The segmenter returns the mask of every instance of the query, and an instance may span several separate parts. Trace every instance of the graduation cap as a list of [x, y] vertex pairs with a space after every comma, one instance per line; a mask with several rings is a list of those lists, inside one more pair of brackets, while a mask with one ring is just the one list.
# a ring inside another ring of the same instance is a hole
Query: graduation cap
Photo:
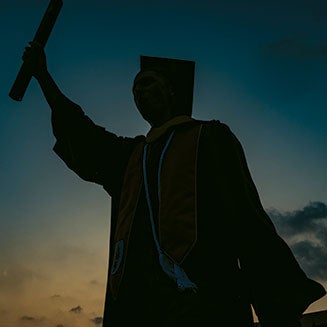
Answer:
[[195, 61], [190, 61], [177, 59], [154, 57], [144, 56], [140, 56], [140, 64], [141, 72], [148, 71], [153, 71], [157, 72], [167, 79], [171, 85], [173, 89], [175, 96], [175, 110], [176, 114], [187, 115], [191, 116], [192, 112], [193, 95], [194, 83], [194, 79]]

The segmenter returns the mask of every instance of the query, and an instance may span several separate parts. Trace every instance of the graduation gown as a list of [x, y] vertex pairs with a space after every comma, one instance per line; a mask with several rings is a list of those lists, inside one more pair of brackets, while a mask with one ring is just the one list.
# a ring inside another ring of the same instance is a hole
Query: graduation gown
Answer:
[[[124, 270], [117, 295], [113, 296], [113, 292], [108, 282], [103, 326], [122, 327], [140, 323], [144, 326], [200, 326], [224, 324], [235, 327], [253, 326], [250, 304], [252, 304], [263, 327], [283, 326], [280, 321], [285, 321], [285, 327], [296, 321], [307, 307], [326, 293], [323, 287], [307, 277], [295, 259], [290, 249], [277, 233], [272, 222], [264, 210], [248, 169], [242, 146], [227, 126], [217, 121], [191, 121], [171, 127], [157, 139], [150, 143], [147, 160], [149, 188], [158, 233], [158, 217], [157, 178], [160, 156], [171, 132], [186, 133], [195, 126], [202, 125], [197, 151], [196, 176], [196, 239], [190, 251], [180, 264], [192, 282], [198, 286], [198, 292], [178, 291], [175, 284], [162, 270], [159, 263], [157, 250], [154, 244], [144, 186], [140, 184], [138, 200], [133, 216], [124, 265]], [[83, 112], [81, 108], [62, 96], [54, 106], [52, 118], [54, 134], [57, 140], [54, 150], [68, 166], [84, 180], [102, 185], [112, 199], [110, 250], [108, 281], [112, 273], [116, 243], [114, 239], [119, 213], [119, 205], [123, 191], [124, 179], [131, 156], [137, 147], [143, 147], [146, 142], [144, 135], [133, 138], [119, 137], [94, 124]]]

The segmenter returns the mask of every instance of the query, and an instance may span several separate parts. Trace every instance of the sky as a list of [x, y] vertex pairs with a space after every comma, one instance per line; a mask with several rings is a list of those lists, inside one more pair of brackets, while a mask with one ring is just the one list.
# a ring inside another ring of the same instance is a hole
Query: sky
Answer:
[[[327, 150], [326, 108], [327, 64], [327, 3], [323, 0], [276, 0], [272, 1], [242, 0], [201, 1], [185, 0], [102, 0], [84, 1], [64, 0], [64, 5], [46, 47], [48, 69], [65, 95], [80, 105], [93, 121], [118, 135], [133, 136], [146, 133], [150, 127], [139, 115], [133, 102], [131, 89], [134, 76], [139, 71], [139, 55], [148, 55], [196, 61], [193, 113], [194, 118], [208, 120], [217, 119], [227, 124], [242, 143], [251, 173], [264, 207], [281, 235], [289, 245], [307, 275], [327, 286]], [[48, 3], [43, 0], [0, 0], [0, 33], [2, 44], [0, 55], [0, 247], [0, 320], [3, 327], [37, 326], [54, 327], [84, 327], [101, 325], [106, 281], [110, 224], [110, 198], [100, 186], [83, 181], [66, 167], [52, 150], [55, 141], [51, 128], [49, 108], [36, 81], [32, 80], [22, 102], [16, 102], [9, 98], [8, 93], [19, 69], [24, 48], [33, 37]], [[307, 312], [327, 309], [326, 297], [311, 305]]]

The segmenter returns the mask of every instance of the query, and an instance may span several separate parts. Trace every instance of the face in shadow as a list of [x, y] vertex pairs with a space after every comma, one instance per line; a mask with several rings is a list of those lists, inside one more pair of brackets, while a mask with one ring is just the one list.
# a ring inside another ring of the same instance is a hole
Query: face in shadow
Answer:
[[144, 71], [137, 74], [134, 80], [133, 89], [133, 94], [135, 103], [140, 113], [145, 120], [149, 122], [151, 126], [158, 127], [173, 117], [174, 99], [174, 95], [170, 82], [162, 75], [155, 71]]

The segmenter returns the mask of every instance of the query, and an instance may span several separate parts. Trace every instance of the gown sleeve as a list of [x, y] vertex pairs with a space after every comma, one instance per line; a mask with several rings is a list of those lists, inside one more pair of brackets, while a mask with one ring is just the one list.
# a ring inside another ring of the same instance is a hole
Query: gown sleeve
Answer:
[[267, 327], [284, 326], [281, 321], [285, 321], [285, 326], [299, 326], [295, 323], [309, 305], [325, 295], [326, 291], [321, 284], [308, 278], [301, 268], [287, 244], [278, 234], [272, 221], [263, 208], [255, 185], [250, 174], [243, 149], [239, 141], [226, 125], [216, 122], [212, 127], [214, 144], [219, 144], [217, 151], [217, 157], [224, 172], [222, 183], [225, 183], [225, 201], [229, 203], [231, 218], [230, 224], [241, 267], [250, 291], [250, 299], [262, 326]]
[[53, 133], [56, 139], [54, 150], [57, 155], [65, 162], [68, 167], [84, 180], [96, 183], [102, 185], [107, 192], [112, 196], [118, 194], [121, 186], [124, 173], [129, 157], [135, 145], [139, 142], [143, 141], [144, 137], [140, 136], [135, 138], [119, 137], [113, 133], [107, 131], [102, 127], [94, 124], [92, 120], [84, 114], [83, 110], [77, 105], [64, 96], [62, 96], [57, 99], [55, 104], [52, 108], [52, 121]]

